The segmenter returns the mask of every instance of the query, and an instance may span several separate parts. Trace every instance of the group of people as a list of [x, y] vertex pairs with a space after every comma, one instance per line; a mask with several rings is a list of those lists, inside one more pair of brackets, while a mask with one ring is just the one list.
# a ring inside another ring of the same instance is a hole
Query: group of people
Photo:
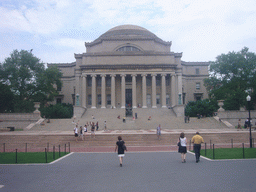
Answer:
[[[201, 144], [204, 143], [203, 137], [198, 133], [200, 132], [196, 132], [196, 133], [192, 138], [191, 142], [193, 143], [194, 150], [196, 161], [197, 164], [200, 160], [200, 156]], [[177, 145], [179, 146], [178, 148], [178, 152], [182, 154], [181, 155], [182, 163], [186, 163], [187, 144], [187, 138], [186, 138], [184, 133], [182, 132], [178, 140]], [[121, 136], [118, 136], [118, 140], [116, 143], [115, 153], [117, 150], [119, 159], [120, 165], [121, 168], [123, 163], [123, 158], [125, 155], [125, 151], [127, 151], [127, 149], [125, 145], [125, 142], [123, 141]], [[157, 129], [157, 131], [161, 130], [161, 125], [159, 125]], [[161, 134], [161, 133], [162, 132], [158, 133]]]
[[[187, 140], [184, 133], [182, 132], [178, 140], [177, 145], [179, 146], [178, 151], [181, 155], [182, 163], [186, 163], [187, 144]], [[198, 163], [200, 161], [200, 157], [201, 143], [204, 143], [202, 136], [200, 136], [199, 132], [196, 132], [196, 135], [193, 136], [191, 141], [193, 144], [196, 159], [196, 163]]]
[[[91, 133], [91, 137], [95, 138], [95, 131], [98, 131], [99, 129], [99, 125], [98, 120], [96, 123], [92, 122], [87, 122], [84, 126], [80, 126], [79, 128], [79, 121], [76, 123], [74, 123], [74, 120], [73, 123], [74, 124], [76, 124], [75, 128], [74, 129], [74, 135], [76, 139], [76, 141], [78, 141], [78, 137], [81, 137], [81, 140], [84, 140], [85, 133], [89, 131], [87, 130], [90, 129]], [[106, 121], [104, 121], [104, 131], [108, 130], [107, 129]]]
[[[244, 123], [244, 128], [247, 129], [251, 126], [253, 125], [252, 119], [249, 120], [249, 118], [247, 118]], [[238, 124], [237, 128], [240, 129], [242, 129], [241, 123], [241, 119], [238, 119]], [[255, 124], [256, 126], [256, 121]]]

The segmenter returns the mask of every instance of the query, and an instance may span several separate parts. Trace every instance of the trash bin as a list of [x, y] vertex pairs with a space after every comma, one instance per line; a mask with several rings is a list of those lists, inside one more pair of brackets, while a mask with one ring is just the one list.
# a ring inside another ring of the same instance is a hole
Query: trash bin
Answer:
[[14, 131], [15, 129], [15, 127], [6, 127], [10, 129], [10, 131]]

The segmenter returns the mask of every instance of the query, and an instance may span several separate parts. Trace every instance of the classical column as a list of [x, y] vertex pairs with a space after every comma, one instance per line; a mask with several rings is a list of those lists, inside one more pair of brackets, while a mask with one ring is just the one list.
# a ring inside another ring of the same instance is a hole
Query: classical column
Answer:
[[105, 94], [106, 90], [106, 84], [105, 80], [106, 74], [102, 74], [101, 76], [102, 80], [101, 78], [102, 81], [101, 86], [101, 108], [106, 108], [106, 92]]
[[161, 84], [162, 94], [162, 108], [166, 108], [166, 77], [165, 79], [166, 75], [167, 74], [161, 74], [162, 78], [161, 80], [162, 80]]
[[86, 79], [87, 75], [82, 75], [82, 105], [85, 109], [86, 107]]
[[176, 81], [175, 80], [176, 76], [177, 75], [173, 74], [171, 76], [171, 103], [172, 107], [176, 105], [176, 96], [175, 98], [176, 92]]
[[136, 93], [136, 77], [137, 75], [136, 74], [132, 74], [132, 100], [133, 108], [137, 108]]
[[121, 108], [125, 108], [125, 77], [126, 75], [125, 74], [121, 74]]
[[91, 108], [96, 108], [96, 74], [92, 74], [94, 75], [91, 75], [92, 79], [92, 93], [91, 94], [92, 104]]
[[115, 77], [116, 75], [115, 74], [111, 74], [111, 105], [113, 108], [117, 108], [115, 106]]
[[181, 105], [182, 105], [182, 75], [180, 72], [178, 75], [178, 104]]
[[152, 78], [152, 108], [157, 108], [156, 103], [156, 74], [151, 74]]
[[142, 108], [147, 108], [146, 95], [146, 78], [147, 74], [142, 74]]

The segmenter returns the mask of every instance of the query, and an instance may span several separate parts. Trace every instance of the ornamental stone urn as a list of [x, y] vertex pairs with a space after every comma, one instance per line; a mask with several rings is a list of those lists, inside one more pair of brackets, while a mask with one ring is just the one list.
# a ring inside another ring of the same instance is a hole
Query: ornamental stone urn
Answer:
[[218, 104], [220, 108], [219, 107], [218, 112], [225, 111], [222, 107], [224, 104], [224, 100], [217, 100]]
[[34, 113], [40, 113], [40, 111], [38, 110], [40, 107], [40, 102], [34, 102], [34, 106], [36, 110], [35, 109]]

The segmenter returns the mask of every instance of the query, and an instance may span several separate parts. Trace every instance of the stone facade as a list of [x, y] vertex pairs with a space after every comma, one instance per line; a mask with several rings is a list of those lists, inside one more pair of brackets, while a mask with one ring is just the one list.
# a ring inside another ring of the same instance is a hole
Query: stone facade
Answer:
[[164, 41], [146, 29], [138, 26], [130, 25], [122, 25], [111, 29], [92, 42], [85, 43], [86, 53], [79, 54], [75, 54], [75, 63], [49, 64], [47, 66], [57, 65], [63, 74], [63, 86], [59, 93], [60, 95], [56, 98], [56, 102], [72, 103], [77, 106], [85, 108], [127, 108], [125, 107], [135, 108], [139, 107], [144, 108], [161, 108], [181, 106], [189, 101], [207, 98], [207, 93], [203, 83], [203, 79], [208, 77], [208, 62], [185, 62], [181, 60], [182, 53], [175, 53], [171, 51], [172, 42]]

